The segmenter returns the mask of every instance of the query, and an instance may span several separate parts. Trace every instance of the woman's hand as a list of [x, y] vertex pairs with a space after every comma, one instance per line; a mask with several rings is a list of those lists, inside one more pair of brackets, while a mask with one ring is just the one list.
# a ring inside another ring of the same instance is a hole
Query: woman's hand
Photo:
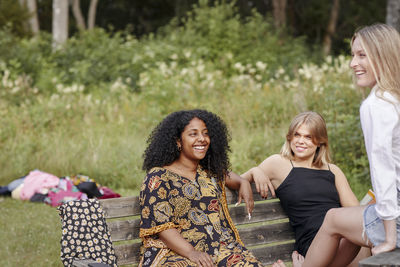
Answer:
[[209, 254], [195, 250], [192, 250], [187, 256], [188, 258], [199, 266], [204, 267], [211, 267], [215, 266], [214, 262], [212, 258]]
[[260, 193], [261, 197], [266, 198], [268, 197], [268, 191], [270, 191], [272, 196], [275, 197], [275, 191], [273, 186], [268, 176], [258, 167], [254, 167], [253, 169], [252, 167], [252, 175], [254, 183], [255, 183], [257, 192]]
[[197, 251], [186, 239], [185, 240], [176, 228], [172, 228], [163, 231], [158, 234], [160, 238], [167, 246], [169, 248], [179, 254], [189, 259], [194, 262], [199, 266], [204, 267], [213, 267], [214, 263], [212, 257], [208, 254], [204, 252]]
[[249, 181], [243, 178], [237, 174], [233, 172], [229, 172], [227, 177], [226, 178], [226, 184], [230, 189], [239, 191], [238, 192], [238, 202], [235, 204], [237, 205], [241, 203], [243, 199], [244, 200], [246, 204], [246, 208], [248, 213], [249, 219], [251, 218], [251, 214], [254, 208], [253, 192]]
[[240, 187], [238, 193], [238, 201], [236, 205], [240, 204], [242, 201], [243, 200], [244, 200], [246, 204], [246, 208], [248, 212], [249, 220], [251, 219], [251, 214], [254, 208], [254, 202], [252, 189], [250, 184], [248, 181], [248, 180], [241, 178]]

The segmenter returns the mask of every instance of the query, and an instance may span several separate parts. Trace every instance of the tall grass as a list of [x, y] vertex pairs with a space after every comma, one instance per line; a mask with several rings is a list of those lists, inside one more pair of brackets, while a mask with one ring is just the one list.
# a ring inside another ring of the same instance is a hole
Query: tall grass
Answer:
[[320, 67], [311, 63], [304, 64], [291, 79], [283, 69], [278, 71], [273, 78], [265, 81], [261, 79], [266, 69], [251, 65], [243, 66], [234, 74], [226, 76], [209, 62], [195, 61], [184, 67], [179, 67], [179, 57], [174, 61], [157, 63], [157, 67], [141, 73], [136, 94], [123, 83], [115, 82], [109, 91], [86, 94], [60, 86], [58, 92], [51, 95], [39, 95], [20, 105], [8, 105], [3, 101], [1, 122], [2, 150], [0, 161], [2, 171], [0, 179], [2, 185], [37, 168], [60, 176], [85, 174], [112, 188], [138, 188], [144, 175], [141, 169], [141, 159], [147, 137], [152, 129], [166, 114], [179, 109], [204, 108], [216, 113], [226, 121], [232, 136], [232, 169], [240, 173], [260, 162], [269, 155], [278, 152], [284, 140], [285, 133], [292, 117], [299, 112], [312, 109], [323, 114], [327, 121], [334, 160], [345, 171], [358, 196], [362, 195], [368, 186], [367, 165], [358, 118], [358, 108], [363, 95], [352, 86], [346, 59], [342, 57], [336, 59], [328, 58]]

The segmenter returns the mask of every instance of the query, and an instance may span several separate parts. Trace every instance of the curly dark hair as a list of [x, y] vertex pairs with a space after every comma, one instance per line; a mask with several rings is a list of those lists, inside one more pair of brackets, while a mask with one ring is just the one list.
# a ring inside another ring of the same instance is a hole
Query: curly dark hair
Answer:
[[147, 141], [148, 145], [143, 155], [144, 161], [142, 167], [143, 170], [148, 171], [154, 167], [160, 167], [169, 165], [177, 159], [180, 153], [177, 146], [177, 140], [179, 140], [184, 129], [190, 122], [194, 118], [198, 118], [203, 121], [206, 125], [210, 139], [210, 145], [205, 157], [199, 163], [203, 168], [215, 176], [219, 179], [223, 179], [230, 165], [228, 155], [230, 151], [229, 143], [230, 137], [226, 126], [220, 117], [208, 111], [199, 109], [192, 110], [183, 110], [171, 113], [160, 122], [151, 133]]

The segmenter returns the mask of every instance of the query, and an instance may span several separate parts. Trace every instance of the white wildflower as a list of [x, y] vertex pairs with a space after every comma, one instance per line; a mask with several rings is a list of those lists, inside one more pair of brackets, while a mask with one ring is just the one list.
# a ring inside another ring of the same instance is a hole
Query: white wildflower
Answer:
[[187, 50], [187, 51], [184, 52], [184, 56], [187, 58], [190, 58], [191, 56], [191, 52]]
[[260, 61], [258, 61], [256, 62], [256, 66], [261, 72], [265, 71], [265, 70], [267, 66], [267, 64]]

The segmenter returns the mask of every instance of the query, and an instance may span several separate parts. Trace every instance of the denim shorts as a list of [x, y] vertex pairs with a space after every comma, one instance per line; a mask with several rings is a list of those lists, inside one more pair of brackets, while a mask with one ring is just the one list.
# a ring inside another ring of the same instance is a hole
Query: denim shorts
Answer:
[[[375, 205], [375, 204], [366, 207], [364, 211], [363, 218], [364, 216], [364, 230], [369, 240], [373, 245], [374, 246], [376, 246], [385, 241], [385, 231], [382, 219], [379, 218], [376, 212]], [[397, 240], [396, 247], [400, 249], [400, 227], [399, 220], [397, 220], [397, 225], [396, 223], [397, 231]]]

